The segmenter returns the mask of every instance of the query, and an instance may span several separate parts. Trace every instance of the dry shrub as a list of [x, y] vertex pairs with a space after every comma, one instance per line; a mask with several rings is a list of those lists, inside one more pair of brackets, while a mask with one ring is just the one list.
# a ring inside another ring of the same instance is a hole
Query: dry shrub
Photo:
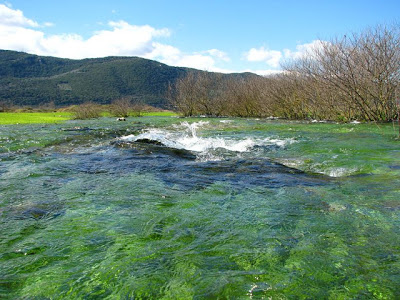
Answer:
[[77, 119], [87, 119], [98, 118], [101, 116], [101, 112], [102, 112], [101, 106], [95, 104], [91, 102], [86, 102], [86, 103], [79, 105], [75, 106], [72, 110], [74, 114], [74, 118]]
[[123, 98], [113, 101], [110, 107], [110, 114], [116, 117], [128, 117], [130, 110], [132, 110], [132, 104], [130, 99], [128, 98]]

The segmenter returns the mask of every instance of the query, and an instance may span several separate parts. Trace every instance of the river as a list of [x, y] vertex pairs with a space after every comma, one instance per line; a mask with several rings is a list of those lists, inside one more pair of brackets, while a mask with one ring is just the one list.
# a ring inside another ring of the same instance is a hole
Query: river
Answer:
[[0, 125], [0, 298], [43, 299], [218, 299], [346, 299], [353, 298], [400, 299], [400, 143], [392, 124], [344, 124], [256, 119], [185, 119], [173, 117], [142, 117], [120, 122], [110, 118], [82, 121], [71, 121], [55, 125]]

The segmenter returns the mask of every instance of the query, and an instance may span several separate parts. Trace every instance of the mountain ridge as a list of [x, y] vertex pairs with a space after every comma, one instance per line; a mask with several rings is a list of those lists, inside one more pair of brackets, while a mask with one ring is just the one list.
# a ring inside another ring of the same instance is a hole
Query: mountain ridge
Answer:
[[[90, 101], [101, 104], [108, 104], [114, 100], [127, 97], [133, 100], [157, 107], [164, 108], [168, 107], [168, 102], [166, 98], [166, 93], [169, 84], [174, 84], [177, 79], [183, 77], [189, 72], [204, 72], [213, 77], [216, 73], [181, 67], [169, 66], [160, 62], [138, 57], [127, 57], [113, 56], [101, 58], [90, 58], [78, 60], [43, 56], [8, 50], [0, 50], [0, 101], [15, 105], [22, 105], [35, 106], [52, 102], [57, 106], [65, 106]], [[233, 73], [221, 75], [233, 78], [239, 78], [258, 75], [250, 73]]]

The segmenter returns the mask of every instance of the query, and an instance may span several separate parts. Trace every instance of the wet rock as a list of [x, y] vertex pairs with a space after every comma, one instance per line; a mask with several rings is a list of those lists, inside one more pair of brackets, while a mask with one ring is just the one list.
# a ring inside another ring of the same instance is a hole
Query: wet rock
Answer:
[[29, 209], [28, 209], [23, 212], [22, 215], [25, 218], [41, 219], [47, 216], [49, 212], [49, 211], [40, 208], [36, 208], [34, 207]]
[[139, 139], [135, 141], [118, 141], [111, 143], [118, 147], [125, 148], [133, 148], [137, 150], [142, 151], [148, 154], [165, 154], [170, 155], [189, 160], [194, 160], [198, 157], [194, 153], [188, 150], [184, 149], [173, 148], [165, 146], [162, 142], [155, 140], [144, 138], [143, 139]]
[[137, 143], [150, 144], [152, 145], [165, 146], [162, 142], [155, 140], [148, 139], [146, 138], [142, 138], [144, 139], [139, 139], [135, 141]]

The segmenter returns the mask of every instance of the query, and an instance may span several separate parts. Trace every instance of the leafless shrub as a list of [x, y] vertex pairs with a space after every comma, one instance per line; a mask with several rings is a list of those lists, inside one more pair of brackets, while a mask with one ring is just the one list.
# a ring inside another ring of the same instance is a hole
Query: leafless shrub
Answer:
[[132, 109], [132, 105], [131, 100], [129, 97], [125, 97], [120, 99], [115, 100], [111, 103], [110, 110], [110, 112], [113, 116], [118, 117], [128, 117], [129, 113]]
[[355, 119], [370, 121], [388, 121], [396, 119], [399, 114], [396, 106], [400, 85], [400, 26], [379, 26], [364, 31], [358, 34], [347, 35], [327, 42], [322, 40], [309, 54], [285, 64], [283, 73], [266, 78], [258, 77], [239, 78], [213, 77], [205, 72], [191, 72], [179, 80], [170, 89], [170, 97], [172, 105], [185, 116], [203, 114], [212, 116], [225, 115], [244, 117], [254, 117], [272, 115], [292, 119], [324, 119], [344, 121]]
[[6, 112], [11, 110], [11, 105], [8, 103], [4, 101], [0, 101], [0, 112]]
[[139, 98], [137, 98], [132, 100], [131, 113], [132, 116], [137, 117], [141, 117], [143, 113], [143, 111], [145, 111], [147, 107], [143, 100]]
[[49, 112], [53, 111], [52, 112], [56, 111], [56, 106], [54, 102], [55, 101], [49, 101], [51, 102], [43, 103], [38, 107], [38, 111], [45, 112]]
[[[313, 54], [296, 61], [286, 67], [287, 71], [299, 74], [304, 77], [319, 83], [327, 90], [334, 91], [341, 96], [338, 104], [358, 118], [369, 121], [388, 121], [394, 118], [396, 114], [395, 103], [395, 93], [400, 81], [400, 31], [399, 26], [386, 27], [381, 25], [358, 34], [354, 34], [335, 39], [330, 42], [321, 42], [320, 47], [316, 48]], [[326, 104], [325, 98], [321, 104]]]
[[178, 79], [174, 85], [170, 85], [168, 89], [168, 93], [167, 97], [170, 101], [172, 107], [183, 115], [188, 116], [200, 115], [217, 116], [221, 114], [222, 110], [221, 96], [223, 87], [222, 76], [219, 74], [212, 74], [200, 71], [198, 72], [188, 72], [186, 76]]
[[226, 83], [225, 92], [225, 113], [229, 115], [241, 117], [258, 117], [267, 115], [271, 112], [267, 102], [266, 89], [266, 82], [265, 78], [259, 77], [260, 78], [231, 79]]
[[86, 119], [99, 118], [101, 115], [102, 110], [101, 106], [91, 102], [87, 102], [80, 105], [75, 106], [72, 110], [74, 114], [74, 118], [77, 119]]

